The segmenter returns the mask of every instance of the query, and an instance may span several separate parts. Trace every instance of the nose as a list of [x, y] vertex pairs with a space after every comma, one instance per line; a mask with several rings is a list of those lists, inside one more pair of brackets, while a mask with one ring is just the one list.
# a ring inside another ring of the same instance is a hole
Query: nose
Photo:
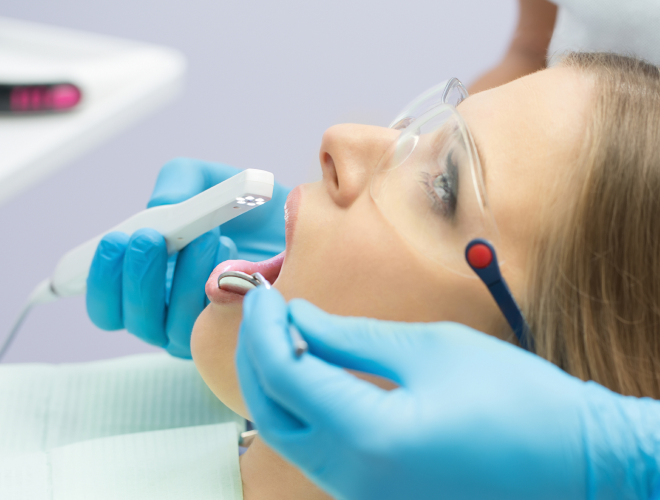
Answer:
[[324, 133], [320, 151], [320, 161], [323, 172], [323, 182], [334, 201], [340, 206], [345, 208], [351, 205], [369, 184], [381, 159], [398, 135], [398, 131], [385, 128], [365, 125], [345, 124], [331, 127]]

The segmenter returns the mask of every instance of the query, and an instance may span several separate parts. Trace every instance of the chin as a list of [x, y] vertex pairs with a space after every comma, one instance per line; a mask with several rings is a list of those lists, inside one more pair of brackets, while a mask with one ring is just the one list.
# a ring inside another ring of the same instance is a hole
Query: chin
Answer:
[[191, 340], [191, 348], [193, 360], [200, 374], [207, 385], [216, 396], [229, 408], [243, 417], [247, 417], [247, 410], [241, 396], [235, 364], [235, 353], [242, 312], [242, 303], [233, 303], [224, 305], [211, 304], [200, 314], [193, 328]]

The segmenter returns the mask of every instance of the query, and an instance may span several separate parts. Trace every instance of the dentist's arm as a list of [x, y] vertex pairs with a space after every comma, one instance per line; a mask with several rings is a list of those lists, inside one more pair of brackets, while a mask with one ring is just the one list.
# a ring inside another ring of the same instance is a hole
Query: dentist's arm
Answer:
[[[258, 289], [247, 294], [236, 360], [244, 398], [263, 439], [329, 493], [340, 499], [380, 500], [410, 498], [493, 499], [649, 499], [658, 480], [658, 460], [660, 456], [660, 402], [622, 397], [598, 385], [573, 378], [546, 361], [502, 341], [454, 323], [410, 324], [331, 316], [304, 301], [294, 300], [287, 306], [278, 291]], [[287, 332], [287, 318], [297, 325], [310, 345], [310, 353], [295, 358]], [[400, 387], [388, 393], [348, 373], [343, 368], [375, 374], [394, 380]]]
[[[289, 190], [276, 183], [271, 201], [263, 207], [259, 207], [199, 237], [175, 256], [168, 258], [164, 238], [154, 230], [141, 230], [132, 235], [111, 232], [99, 244], [90, 271], [87, 283], [87, 311], [94, 325], [106, 330], [126, 329], [146, 342], [164, 347], [171, 355], [190, 359], [190, 335], [196, 318], [206, 305], [205, 283], [214, 266], [227, 259], [263, 260], [284, 250], [284, 226], [283, 207]], [[239, 170], [229, 166], [190, 159], [176, 159], [163, 166], [160, 172], [148, 207], [178, 203], [198, 194], [236, 174]]]
[[519, 13], [518, 22], [512, 40], [506, 53], [499, 63], [480, 77], [469, 88], [470, 94], [496, 87], [510, 82], [516, 79], [546, 68], [546, 58], [549, 45], [554, 31], [557, 14], [557, 7], [554, 3], [547, 0], [519, 0]]

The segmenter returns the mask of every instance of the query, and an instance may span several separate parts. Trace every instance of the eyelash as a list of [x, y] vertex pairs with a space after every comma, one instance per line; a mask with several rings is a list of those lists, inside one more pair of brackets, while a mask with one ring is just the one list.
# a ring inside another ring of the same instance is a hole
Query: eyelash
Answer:
[[424, 189], [432, 204], [432, 209], [447, 219], [453, 219], [456, 213], [458, 185], [459, 180], [457, 165], [454, 163], [451, 151], [446, 157], [444, 171], [438, 174], [436, 173], [423, 172], [421, 181]]

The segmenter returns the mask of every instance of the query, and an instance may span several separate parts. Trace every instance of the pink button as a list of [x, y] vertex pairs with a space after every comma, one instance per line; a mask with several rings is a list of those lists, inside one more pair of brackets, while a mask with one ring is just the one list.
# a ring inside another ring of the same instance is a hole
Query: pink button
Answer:
[[76, 86], [68, 84], [61, 84], [63, 85], [58, 85], [52, 88], [52, 105], [53, 109], [63, 110], [64, 109], [70, 109], [79, 103], [81, 99], [81, 92]]

